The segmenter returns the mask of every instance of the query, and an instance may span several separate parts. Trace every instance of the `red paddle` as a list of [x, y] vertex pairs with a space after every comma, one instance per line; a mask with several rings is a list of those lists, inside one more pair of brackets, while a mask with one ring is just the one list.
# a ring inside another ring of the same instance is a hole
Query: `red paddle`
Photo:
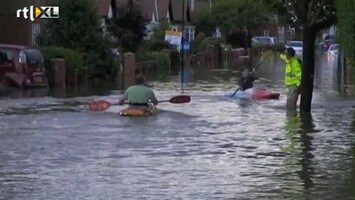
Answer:
[[[89, 110], [92, 111], [103, 111], [107, 109], [111, 106], [114, 105], [118, 105], [118, 103], [115, 103], [113, 104], [107, 101], [103, 100], [97, 100], [99, 101], [94, 101], [89, 103], [88, 106]], [[175, 96], [168, 100], [159, 101], [159, 103], [164, 102], [169, 102], [174, 104], [187, 103], [191, 101], [191, 97], [186, 95], [178, 95], [180, 96]]]

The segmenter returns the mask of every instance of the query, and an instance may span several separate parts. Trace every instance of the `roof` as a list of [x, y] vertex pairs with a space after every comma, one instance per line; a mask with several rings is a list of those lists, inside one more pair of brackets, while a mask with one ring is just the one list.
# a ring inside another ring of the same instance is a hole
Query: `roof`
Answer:
[[195, 1], [194, 11], [192, 11], [197, 13], [199, 12], [208, 10], [208, 11], [210, 10], [210, 6], [208, 1]]
[[[134, 0], [134, 2], [140, 9], [142, 13], [142, 15], [150, 19], [151, 19], [153, 12], [154, 12], [155, 0]], [[128, 0], [115, 0], [117, 6], [121, 6], [128, 3]], [[169, 0], [164, 0], [167, 1]]]
[[[134, 3], [138, 5], [141, 10], [143, 15], [148, 18], [151, 19], [152, 15], [154, 12], [155, 6], [155, 2], [157, 2], [157, 4], [159, 20], [166, 19], [169, 9], [170, 4], [171, 6], [171, 10], [170, 17], [171, 15], [173, 21], [182, 21], [182, 0], [134, 0]], [[189, 21], [189, 4], [190, 0], [184, 0], [185, 20], [185, 21]], [[119, 6], [123, 6], [121, 5], [127, 4], [128, 0], [115, 0], [118, 7]]]
[[153, 18], [152, 17], [153, 12], [154, 13], [155, 4], [155, 0], [142, 0], [140, 1], [136, 1], [136, 3], [140, 9], [143, 15], [144, 16], [148, 18], [149, 19]]
[[183, 1], [184, 1], [184, 21], [189, 21], [189, 15], [186, 13], [189, 13], [189, 1], [187, 0], [175, 0], [171, 0], [172, 11], [173, 17], [173, 21], [177, 21], [181, 22], [182, 20], [182, 16], [183, 16], [182, 12], [183, 8]]
[[104, 17], [108, 16], [108, 15], [110, 8], [111, 4], [111, 0], [90, 0], [93, 6], [96, 10], [98, 16], [99, 15], [100, 17]]
[[169, 0], [157, 0], [158, 6], [158, 11], [159, 19], [166, 19], [168, 13], [169, 7]]

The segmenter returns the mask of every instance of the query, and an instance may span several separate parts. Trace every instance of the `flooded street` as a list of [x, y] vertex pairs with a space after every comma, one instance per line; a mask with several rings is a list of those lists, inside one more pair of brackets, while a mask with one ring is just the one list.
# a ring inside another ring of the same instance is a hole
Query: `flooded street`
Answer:
[[[113, 90], [103, 95], [65, 98], [46, 97], [16, 98], [1, 97], [0, 106], [0, 199], [34, 199], [38, 200], [57, 199], [199, 199], [283, 199], [316, 200], [355, 199], [355, 119], [353, 98], [340, 96], [334, 88], [334, 62], [324, 59], [319, 62], [316, 72], [312, 116], [287, 118], [284, 110], [286, 99], [283, 88], [283, 66], [276, 58], [260, 68], [257, 74], [260, 78], [255, 85], [266, 86], [281, 94], [280, 100], [253, 101], [233, 99], [225, 96], [237, 89], [237, 68], [195, 68], [190, 82], [185, 84], [183, 94], [192, 96], [189, 104], [177, 104], [163, 103], [159, 104], [160, 114], [156, 116], [136, 118], [119, 117], [118, 113], [123, 107], [114, 106], [103, 112], [89, 112], [86, 107], [88, 101], [101, 99], [114, 102], [121, 96], [122, 91]], [[151, 82], [158, 98], [164, 100], [182, 93], [178, 76], [172, 76], [170, 82]]]

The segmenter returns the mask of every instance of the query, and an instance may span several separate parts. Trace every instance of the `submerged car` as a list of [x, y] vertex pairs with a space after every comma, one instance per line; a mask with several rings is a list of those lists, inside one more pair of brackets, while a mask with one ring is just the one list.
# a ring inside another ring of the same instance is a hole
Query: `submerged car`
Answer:
[[42, 53], [37, 49], [35, 48], [17, 45], [12, 45], [0, 44], [0, 81], [2, 85], [9, 86], [15, 86], [21, 88], [44, 87], [48, 87], [48, 81], [46, 75], [44, 61]]
[[336, 42], [332, 40], [324, 40], [318, 43], [318, 48], [322, 51], [324, 52], [327, 51], [332, 44], [336, 44]]
[[263, 36], [257, 36], [252, 38], [252, 46], [263, 45], [264, 47], [264, 45], [268, 46], [272, 46], [277, 44], [277, 41], [275, 37]]
[[333, 55], [337, 55], [339, 52], [339, 44], [334, 44], [330, 45], [327, 51], [327, 55], [330, 55], [328, 56]]
[[302, 56], [303, 50], [303, 42], [301, 41], [287, 41], [285, 46], [286, 50], [288, 48], [293, 48], [298, 56]]

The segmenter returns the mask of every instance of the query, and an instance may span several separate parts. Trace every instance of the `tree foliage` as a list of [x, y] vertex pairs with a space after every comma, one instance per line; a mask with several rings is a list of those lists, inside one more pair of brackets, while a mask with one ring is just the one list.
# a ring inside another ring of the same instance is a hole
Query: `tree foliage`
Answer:
[[160, 22], [158, 26], [157, 27], [153, 29], [153, 33], [151, 39], [152, 40], [160, 41], [164, 41], [165, 37], [165, 32], [171, 28], [169, 22], [165, 20], [161, 22]]
[[354, 13], [355, 7], [355, 1], [353, 0], [337, 0], [338, 19], [339, 38], [341, 45], [345, 52], [347, 56], [348, 56], [353, 59], [355, 59], [355, 45], [354, 47], [355, 41], [355, 11]]
[[198, 30], [204, 31], [207, 36], [214, 30], [215, 26], [220, 27], [225, 34], [229, 34], [229, 33], [238, 29], [249, 29], [257, 27], [266, 24], [269, 20], [268, 15], [263, 12], [263, 6], [256, 1], [240, 0], [237, 1], [233, 0], [214, 0], [211, 12], [209, 10], [205, 10], [199, 13], [195, 13], [196, 17], [195, 23]]
[[203, 32], [206, 36], [212, 35], [215, 30], [216, 26], [216, 24], [214, 24], [214, 19], [212, 15], [209, 11], [205, 10], [202, 11], [193, 13], [194, 16], [192, 17], [194, 25], [196, 26], [196, 32], [201, 33], [199, 32]]
[[318, 31], [328, 27], [333, 24], [335, 24], [337, 19], [335, 1], [333, 0], [260, 0], [270, 8], [275, 11], [276, 14], [282, 19], [289, 23], [295, 23], [299, 25], [311, 27], [316, 31]]
[[109, 29], [117, 39], [118, 45], [122, 48], [123, 52], [135, 52], [141, 44], [146, 34], [146, 24], [147, 22], [142, 13], [140, 9], [133, 1], [134, 0], [129, 0], [127, 4], [120, 5], [117, 9], [117, 16], [113, 20], [112, 24]]
[[111, 45], [109, 40], [104, 37], [99, 23], [99, 19], [91, 4], [86, 0], [78, 0], [74, 1], [68, 0], [62, 0], [57, 3], [61, 10], [61, 15], [59, 19], [46, 20], [44, 31], [39, 37], [39, 44], [42, 46], [52, 46], [61, 47], [74, 50], [80, 53], [84, 59], [84, 65], [88, 68], [91, 73], [90, 75], [103, 77], [110, 73], [111, 73], [110, 56], [109, 49]]
[[153, 33], [150, 39], [151, 40], [146, 41], [146, 42], [143, 48], [144, 48], [149, 51], [160, 51], [164, 49], [170, 49], [170, 45], [169, 43], [165, 41], [165, 34], [166, 30], [170, 30], [170, 25], [168, 21], [161, 21], [158, 26], [153, 29]]

